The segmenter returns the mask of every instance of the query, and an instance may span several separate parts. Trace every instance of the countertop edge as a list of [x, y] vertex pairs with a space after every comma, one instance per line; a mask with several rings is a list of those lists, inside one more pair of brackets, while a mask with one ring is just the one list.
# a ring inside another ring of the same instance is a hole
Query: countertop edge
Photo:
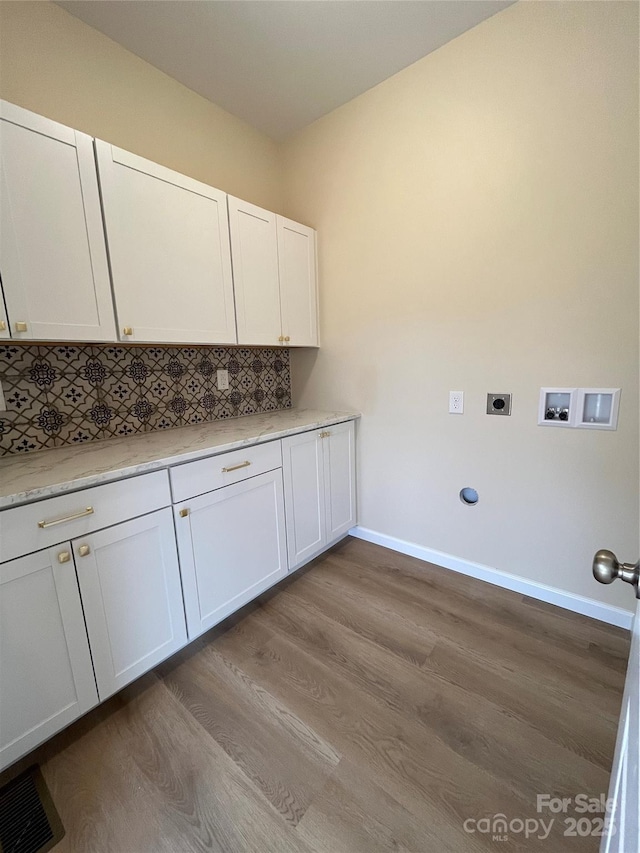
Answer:
[[9, 495], [0, 496], [0, 511], [12, 508], [91, 487], [116, 481], [213, 456], [246, 446], [269, 442], [322, 427], [357, 420], [362, 416], [355, 412], [327, 414], [326, 418], [314, 419], [303, 425], [292, 426], [261, 433], [248, 437], [191, 451], [181, 452], [145, 462], [136, 463], [75, 478], [55, 484], [37, 487]]

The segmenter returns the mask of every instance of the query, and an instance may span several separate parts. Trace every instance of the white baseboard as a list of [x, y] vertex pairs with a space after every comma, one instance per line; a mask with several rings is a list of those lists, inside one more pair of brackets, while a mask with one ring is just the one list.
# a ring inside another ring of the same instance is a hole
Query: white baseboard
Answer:
[[428, 548], [371, 530], [357, 525], [349, 531], [350, 535], [416, 558], [531, 597], [625, 629], [630, 629], [633, 618], [633, 612], [527, 579], [481, 564], [462, 559], [437, 550]]

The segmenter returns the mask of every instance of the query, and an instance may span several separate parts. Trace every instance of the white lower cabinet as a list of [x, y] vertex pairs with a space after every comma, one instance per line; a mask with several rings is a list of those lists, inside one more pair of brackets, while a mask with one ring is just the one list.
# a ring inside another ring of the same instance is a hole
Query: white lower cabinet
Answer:
[[0, 770], [10, 764], [97, 704], [98, 698], [74, 565], [69, 544], [65, 544], [0, 564]]
[[166, 508], [78, 539], [72, 543], [100, 698], [105, 699], [186, 644], [186, 632], [179, 569], [171, 510]]
[[289, 569], [293, 570], [307, 562], [345, 535], [356, 522], [355, 483], [355, 433], [353, 421], [284, 438], [282, 442]]
[[175, 507], [176, 525], [189, 638], [192, 639], [213, 626], [255, 597], [287, 574], [287, 564], [282, 473], [280, 468], [194, 498]]
[[[346, 534], [355, 523], [354, 423], [348, 422], [220, 454], [159, 471], [5, 510], [0, 513], [0, 658], [0, 771], [185, 645], [253, 599]], [[26, 542], [36, 553], [20, 556]], [[170, 482], [176, 504], [170, 509]]]

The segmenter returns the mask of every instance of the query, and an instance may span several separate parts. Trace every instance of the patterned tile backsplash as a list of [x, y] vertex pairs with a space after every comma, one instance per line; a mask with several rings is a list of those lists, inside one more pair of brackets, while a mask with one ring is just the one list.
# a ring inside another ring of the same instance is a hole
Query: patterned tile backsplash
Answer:
[[[0, 413], [0, 455], [21, 453], [197, 423], [291, 407], [291, 392], [289, 350], [279, 348], [252, 348], [96, 345], [24, 345], [7, 343], [0, 346], [0, 373], [7, 411]], [[229, 390], [217, 391], [216, 372], [221, 367], [229, 370]]]

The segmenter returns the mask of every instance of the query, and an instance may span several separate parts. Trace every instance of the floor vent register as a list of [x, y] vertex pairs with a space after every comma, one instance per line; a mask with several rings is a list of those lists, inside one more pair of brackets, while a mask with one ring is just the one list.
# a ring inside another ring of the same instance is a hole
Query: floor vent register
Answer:
[[64, 829], [40, 770], [37, 766], [33, 766], [0, 788], [0, 853], [45, 853], [53, 848], [64, 836]]

